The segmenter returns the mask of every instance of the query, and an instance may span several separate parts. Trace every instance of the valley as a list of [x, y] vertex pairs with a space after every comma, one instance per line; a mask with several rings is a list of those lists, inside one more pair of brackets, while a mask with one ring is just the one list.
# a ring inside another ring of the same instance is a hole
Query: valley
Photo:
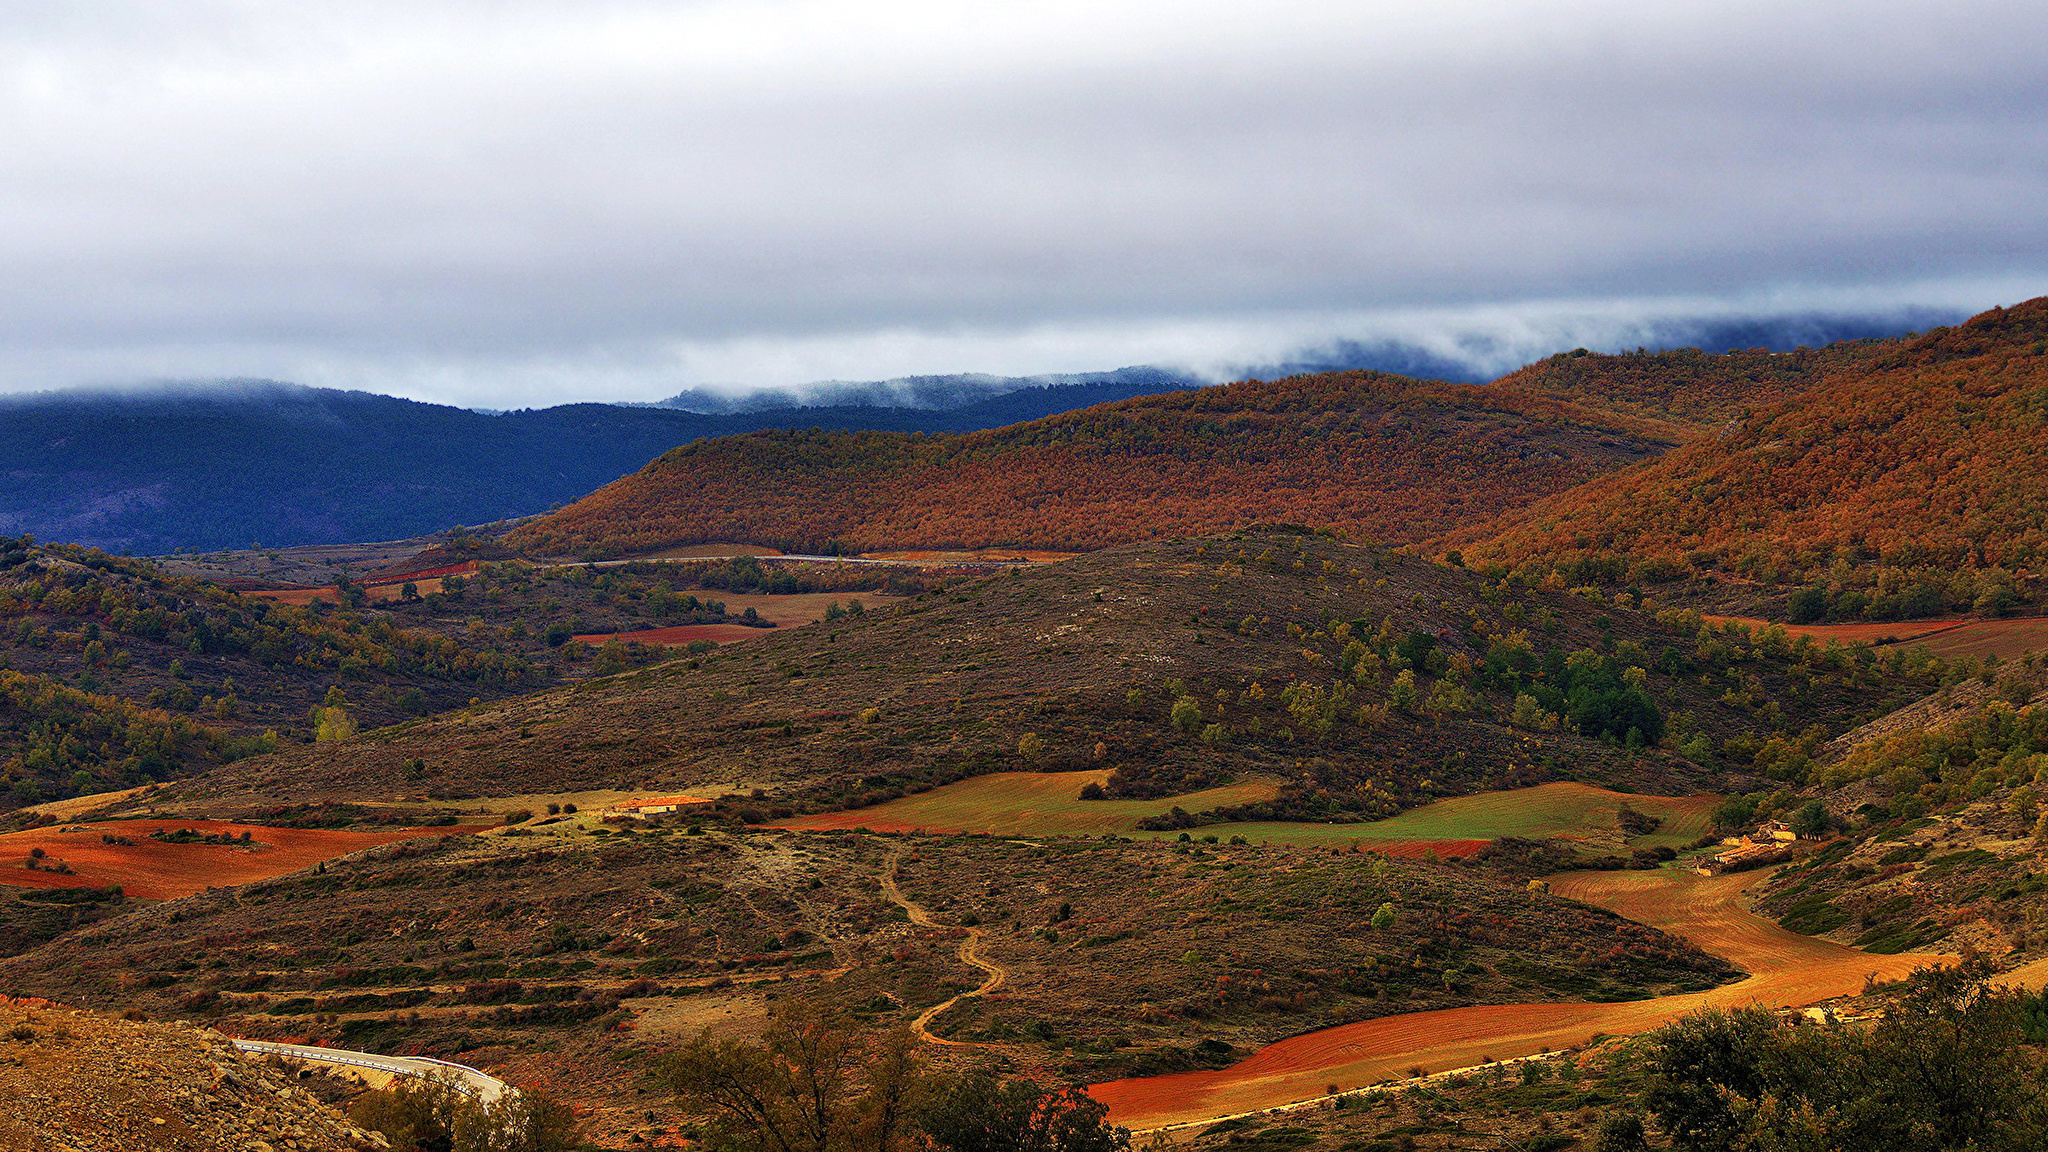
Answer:
[[[79, 1012], [113, 1045], [175, 1021], [244, 1041], [473, 1065], [516, 1100], [559, 1101], [590, 1148], [715, 1146], [714, 1116], [677, 1061], [757, 1061], [793, 1027], [848, 1053], [846, 1088], [899, 1066], [951, 1092], [975, 1072], [1085, 1090], [1114, 1124], [1242, 1151], [1481, 1147], [1434, 1109], [1479, 1094], [1511, 1128], [1542, 1081], [1581, 1084], [1566, 1146], [1594, 1148], [1593, 1119], [1654, 1108], [1636, 1067], [1723, 1009], [1802, 1037], [1809, 1006], [1868, 1023], [1946, 981], [2037, 971], [2048, 954], [2048, 648], [2025, 466], [1933, 468], [1968, 434], [2030, 460], [2046, 306], [2035, 301], [1935, 333], [1787, 353], [1562, 353], [1482, 387], [1346, 372], [1174, 391], [960, 434], [768, 430], [686, 443], [547, 516], [391, 544], [135, 558], [22, 537], [0, 542], [0, 993]], [[327, 1101], [374, 1115], [391, 1089], [318, 1081]]]

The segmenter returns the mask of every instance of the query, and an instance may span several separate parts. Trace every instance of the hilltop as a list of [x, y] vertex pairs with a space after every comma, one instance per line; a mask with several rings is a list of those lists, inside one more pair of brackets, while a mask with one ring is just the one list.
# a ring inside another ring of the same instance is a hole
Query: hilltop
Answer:
[[1001, 546], [1083, 550], [1274, 520], [1305, 522], [1399, 543], [1426, 541], [1652, 457], [1722, 427], [1728, 420], [1799, 394], [1830, 374], [1879, 356], [1897, 342], [1872, 339], [1788, 352], [1561, 353], [1481, 387], [1368, 372], [1321, 373], [1244, 382], [1108, 404], [961, 437], [776, 431], [706, 440], [680, 447], [562, 511], [514, 529], [507, 543], [539, 553], [634, 555], [706, 540], [744, 540], [804, 551]]
[[386, 802], [399, 795], [454, 799], [607, 788], [736, 791], [751, 818], [867, 803], [997, 770], [1109, 769], [1111, 795], [1172, 796], [1256, 771], [1286, 781], [1277, 799], [1235, 813], [1242, 818], [1359, 819], [1451, 793], [1564, 778], [1681, 791], [1745, 774], [1762, 750], [1818, 724], [1829, 735], [1884, 710], [1897, 690], [1879, 682], [1874, 656], [1706, 626], [1695, 616], [1495, 580], [1397, 551], [1295, 530], [1262, 529], [1224, 536], [1133, 546], [951, 585], [882, 610], [775, 632], [733, 648], [363, 733], [350, 742], [296, 747], [235, 763], [153, 797], [154, 804], [255, 807], [311, 800]]
[[1130, 400], [965, 436], [912, 436], [877, 433], [769, 432], [701, 441], [678, 448], [569, 507], [514, 530], [506, 543], [538, 554], [635, 555], [706, 540], [743, 540], [801, 551], [1005, 547], [1083, 550], [1276, 520], [1314, 523], [1397, 543], [1422, 539], [1662, 452], [1672, 443], [1665, 425], [1546, 397], [1365, 372], [1349, 372], [1234, 384]]
[[2048, 297], [1867, 351], [1823, 373], [1817, 384], [1643, 466], [1602, 477], [1508, 513], [1500, 524], [1464, 529], [1445, 538], [1473, 559], [1537, 576], [1555, 569], [1571, 584], [1637, 585], [1780, 613], [1794, 621], [1912, 618], [1959, 610], [1998, 614], [2041, 599], [2035, 569], [2048, 541], [2040, 513], [2048, 492]]
[[1676, 438], [1687, 439], [1791, 398], [1815, 386], [1823, 377], [1877, 358], [1898, 342], [1885, 339], [1858, 339], [1791, 351], [1737, 350], [1712, 355], [1690, 347], [1657, 352], [1602, 354], [1579, 349], [1545, 358], [1496, 380], [1492, 387], [1580, 403], [1668, 424]]

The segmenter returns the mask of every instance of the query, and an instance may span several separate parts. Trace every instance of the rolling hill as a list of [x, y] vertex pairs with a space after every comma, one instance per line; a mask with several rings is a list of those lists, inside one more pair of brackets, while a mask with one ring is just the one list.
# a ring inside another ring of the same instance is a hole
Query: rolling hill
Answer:
[[798, 550], [1007, 547], [1085, 550], [1278, 519], [1334, 527], [1359, 535], [1407, 544], [1491, 521], [1501, 513], [1650, 458], [1723, 427], [1729, 419], [1786, 400], [1834, 373], [1883, 355], [1896, 341], [1866, 339], [1795, 351], [1561, 353], [1481, 387], [1364, 372], [1325, 373], [1259, 380], [1107, 404], [963, 436], [785, 431], [711, 439], [681, 447], [569, 507], [514, 531], [508, 542], [541, 553], [616, 557], [703, 541], [742, 540]]
[[773, 633], [726, 650], [406, 723], [335, 744], [300, 746], [234, 763], [151, 798], [153, 804], [251, 810], [296, 801], [388, 802], [397, 795], [442, 800], [605, 789], [738, 793], [732, 811], [757, 819], [870, 804], [968, 776], [1005, 770], [1110, 769], [1110, 796], [1171, 796], [1257, 773], [1281, 781], [1277, 798], [1231, 808], [1234, 819], [1361, 819], [1449, 794], [1563, 778], [1681, 792], [1748, 775], [1755, 757], [1816, 724], [1829, 734], [1884, 709], [1894, 690], [1875, 681], [1872, 658], [1709, 628], [1685, 612], [1657, 616], [1619, 604], [1496, 581], [1389, 549], [1296, 531], [1264, 529], [1200, 540], [1125, 547], [931, 591], [885, 610]]
[[1306, 522], [1397, 542], [1420, 540], [1660, 453], [1673, 441], [1668, 425], [1520, 392], [1359, 372], [1255, 381], [1115, 403], [965, 436], [907, 436], [876, 433], [766, 432], [682, 446], [570, 507], [514, 531], [507, 543], [543, 554], [625, 555], [702, 541], [742, 540], [798, 550], [1015, 547], [1088, 550], [1166, 536], [1199, 534], [1262, 520]]
[[1957, 610], [2000, 612], [2042, 597], [2036, 570], [2048, 546], [2048, 525], [2039, 512], [2048, 500], [2048, 297], [1864, 352], [1822, 373], [1814, 385], [1649, 464], [1605, 476], [1510, 513], [1503, 525], [1466, 528], [1447, 537], [1478, 562], [1562, 573], [1569, 583], [1736, 585], [1798, 622], [1820, 619], [1897, 619]]

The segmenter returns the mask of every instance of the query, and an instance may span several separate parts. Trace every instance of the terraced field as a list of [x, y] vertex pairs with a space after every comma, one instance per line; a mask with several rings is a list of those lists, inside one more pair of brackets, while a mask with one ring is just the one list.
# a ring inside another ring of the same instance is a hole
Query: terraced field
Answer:
[[1168, 799], [1083, 801], [1078, 797], [1084, 786], [1107, 782], [1108, 770], [1054, 773], [998, 773], [981, 776], [866, 808], [805, 816], [778, 822], [771, 826], [797, 830], [864, 828], [880, 832], [924, 831], [950, 833], [984, 832], [997, 835], [1090, 835], [1131, 832], [1143, 817], [1162, 814], [1177, 806], [1192, 811], [1271, 799], [1279, 793], [1275, 782], [1259, 778]]
[[1634, 1002], [1490, 1005], [1404, 1014], [1312, 1032], [1272, 1044], [1229, 1068], [1093, 1084], [1089, 1092], [1108, 1105], [1113, 1121], [1141, 1130], [1242, 1113], [1322, 1096], [1330, 1086], [1347, 1089], [1409, 1075], [1412, 1068], [1438, 1071], [1584, 1044], [1592, 1035], [1641, 1033], [1699, 1008], [1753, 1004], [1771, 1007], [1806, 1005], [1861, 991], [1867, 978], [1894, 979], [1919, 966], [1953, 959], [1923, 955], [1878, 956], [1790, 932], [1746, 910], [1741, 893], [1759, 874], [1702, 877], [1673, 869], [1644, 872], [1586, 873], [1557, 878], [1553, 891], [1677, 934], [1751, 972], [1747, 979], [1704, 992]]

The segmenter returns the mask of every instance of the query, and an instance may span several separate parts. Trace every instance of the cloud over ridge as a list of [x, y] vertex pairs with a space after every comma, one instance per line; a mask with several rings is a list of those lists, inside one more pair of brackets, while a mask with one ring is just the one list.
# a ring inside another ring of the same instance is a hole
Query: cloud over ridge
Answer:
[[1958, 314], [2048, 290], [2047, 11], [2008, 3], [1553, 5], [1526, 0], [1405, 6], [1290, 0], [959, 5], [761, 0], [660, 4], [367, 4], [285, 12], [237, 4], [13, 6], [0, 46], [0, 390], [201, 376], [270, 376], [493, 406], [965, 370], [1020, 374], [1160, 362], [1214, 375], [1346, 341], [1394, 340], [1504, 369], [1557, 343], [1617, 343], [1677, 316]]

